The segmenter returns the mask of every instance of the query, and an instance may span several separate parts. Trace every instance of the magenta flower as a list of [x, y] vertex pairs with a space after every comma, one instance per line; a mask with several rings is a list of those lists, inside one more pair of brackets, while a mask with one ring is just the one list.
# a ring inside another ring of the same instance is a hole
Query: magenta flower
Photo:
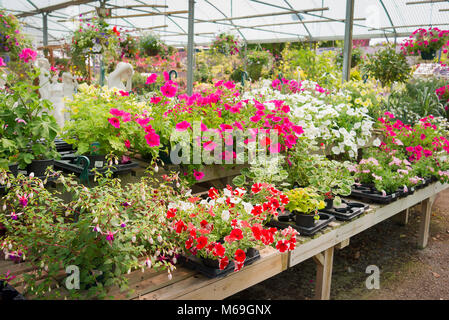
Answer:
[[36, 52], [29, 48], [24, 48], [19, 56], [20, 60], [21, 59], [26, 63], [30, 62], [31, 61], [35, 61], [35, 60], [37, 56], [37, 52]]
[[120, 122], [118, 118], [112, 117], [114, 118], [108, 118], [109, 123], [116, 128], [120, 128]]
[[160, 88], [161, 93], [166, 97], [170, 98], [175, 96], [177, 91], [177, 89], [176, 87], [171, 85], [167, 83], [165, 85]]
[[6, 65], [2, 57], [0, 57], [0, 67], [6, 66]]
[[26, 207], [28, 203], [28, 197], [25, 195], [27, 194], [23, 195], [22, 197], [19, 197], [19, 203], [23, 206], [21, 207]]
[[184, 131], [191, 127], [191, 124], [187, 121], [183, 121], [177, 124], [176, 125], [176, 130], [179, 131]]
[[108, 231], [106, 234], [106, 240], [110, 242], [112, 242], [114, 240], [114, 236], [117, 232], [118, 231], [112, 232], [113, 231]]
[[151, 84], [156, 82], [158, 75], [155, 73], [154, 73], [149, 76], [147, 78], [145, 83], [147, 84]]
[[211, 151], [215, 149], [217, 145], [215, 142], [211, 141], [207, 141], [203, 144], [203, 148], [208, 151]]
[[124, 141], [125, 147], [129, 149], [131, 146], [130, 142], [128, 139]]
[[20, 118], [16, 118], [15, 121], [18, 123], [22, 123], [26, 124], [28, 123], [24, 120]]
[[196, 180], [198, 181], [202, 179], [203, 179], [203, 178], [205, 174], [203, 172], [199, 171], [198, 171], [194, 169], [193, 172], [193, 174]]
[[122, 96], [129, 96], [129, 92], [124, 91], [120, 90], [119, 92], [121, 95]]
[[160, 145], [160, 139], [159, 135], [153, 132], [151, 132], [144, 136], [146, 137], [145, 138], [147, 143], [150, 147], [156, 147]]

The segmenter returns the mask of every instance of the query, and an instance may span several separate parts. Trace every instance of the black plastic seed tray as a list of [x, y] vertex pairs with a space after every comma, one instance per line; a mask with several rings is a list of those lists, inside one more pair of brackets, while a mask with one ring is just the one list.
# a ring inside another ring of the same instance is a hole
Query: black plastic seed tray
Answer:
[[60, 152], [69, 151], [73, 151], [73, 145], [69, 144], [63, 140], [61, 139], [55, 139], [54, 141], [56, 148], [57, 151]]
[[382, 195], [382, 193], [378, 191], [373, 187], [364, 185], [354, 185], [352, 188], [351, 197], [363, 200], [366, 200], [378, 203], [385, 204], [390, 203], [397, 200], [402, 194], [401, 192], [395, 192], [390, 194]]
[[[68, 156], [62, 160], [55, 160], [54, 165], [55, 169], [63, 170], [65, 172], [74, 173], [80, 175], [83, 171], [84, 166], [73, 163], [77, 156]], [[123, 164], [113, 165], [110, 170], [114, 173], [123, 173], [128, 171], [134, 168], [139, 167], [139, 163], [130, 161], [130, 162]], [[98, 168], [97, 167], [97, 171], [101, 173], [106, 171], [108, 167], [104, 166], [106, 167]], [[93, 170], [89, 170], [88, 175], [93, 177], [94, 173]]]
[[358, 202], [354, 202], [343, 200], [340, 206], [335, 206], [330, 209], [322, 209], [321, 211], [335, 216], [337, 220], [348, 221], [353, 219], [366, 211], [369, 207], [369, 205], [362, 203]]
[[[235, 266], [233, 261], [230, 261], [228, 265], [225, 269], [221, 270], [218, 268], [211, 267], [204, 264], [202, 260], [197, 257], [193, 256], [186, 257], [181, 255], [180, 261], [184, 266], [188, 268], [199, 272], [209, 278], [216, 278], [223, 277], [233, 272]], [[247, 254], [244, 264], [244, 268], [247, 266], [260, 259], [260, 254], [258, 250], [254, 250], [253, 249], [254, 253], [250, 258]]]
[[335, 220], [335, 217], [327, 213], [319, 212], [320, 219], [316, 221], [314, 226], [309, 228], [303, 227], [296, 224], [295, 221], [294, 213], [287, 213], [278, 216], [278, 220], [273, 219], [267, 224], [270, 226], [275, 227], [279, 229], [284, 229], [290, 226], [295, 229], [299, 232], [301, 236], [311, 236], [328, 226], [331, 222]]

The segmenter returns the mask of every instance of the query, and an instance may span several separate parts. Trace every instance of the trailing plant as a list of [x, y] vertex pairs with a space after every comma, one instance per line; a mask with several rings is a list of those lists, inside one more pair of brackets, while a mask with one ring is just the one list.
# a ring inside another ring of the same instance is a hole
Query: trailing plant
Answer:
[[449, 41], [449, 30], [441, 30], [436, 27], [429, 27], [428, 29], [420, 28], [414, 31], [409, 37], [409, 39], [404, 40], [401, 45], [401, 49], [404, 54], [416, 55], [422, 53], [430, 53], [438, 50], [445, 46], [444, 53], [448, 53]]
[[[13, 187], [3, 201], [3, 210], [0, 214], [0, 220], [6, 227], [6, 234], [0, 239], [1, 247], [7, 259], [24, 260], [35, 268], [37, 272], [24, 275], [25, 289], [26, 293], [32, 296], [42, 298], [61, 297], [65, 276], [64, 270], [69, 266], [79, 267], [80, 290], [69, 289], [70, 298], [82, 298], [89, 297], [104, 298], [109, 296], [114, 288], [127, 289], [127, 274], [134, 270], [146, 269], [167, 270], [170, 279], [180, 250], [173, 238], [174, 233], [168, 226], [165, 214], [167, 201], [177, 196], [172, 185], [177, 182], [177, 177], [166, 177], [166, 181], [158, 181], [150, 177], [144, 178], [140, 181], [123, 187], [119, 179], [110, 179], [110, 170], [105, 176], [97, 175], [98, 186], [87, 188], [75, 181], [74, 176], [65, 177], [57, 173], [49, 172], [49, 176], [56, 176], [62, 191], [71, 195], [72, 199], [66, 202], [61, 199], [59, 191], [51, 192], [43, 187], [45, 182], [33, 177], [24, 177], [20, 175], [12, 180]], [[39, 275], [45, 275], [41, 281]]]
[[240, 52], [239, 47], [239, 42], [238, 38], [231, 34], [224, 33], [220, 33], [213, 42], [211, 46], [211, 49], [222, 54], [227, 55], [234, 55], [239, 53]]

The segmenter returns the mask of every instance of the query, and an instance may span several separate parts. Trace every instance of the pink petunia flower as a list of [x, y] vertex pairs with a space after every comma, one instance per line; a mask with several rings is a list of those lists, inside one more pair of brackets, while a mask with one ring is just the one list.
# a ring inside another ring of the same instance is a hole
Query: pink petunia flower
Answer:
[[187, 121], [183, 121], [177, 124], [176, 125], [176, 130], [179, 131], [184, 131], [191, 127], [191, 124]]
[[196, 180], [198, 181], [202, 179], [203, 179], [204, 175], [205, 175], [204, 172], [198, 171], [194, 169], [193, 172], [193, 174]]
[[114, 118], [108, 118], [109, 123], [116, 128], [120, 128], [120, 122], [118, 118], [112, 117]]
[[158, 75], [155, 73], [151, 74], [151, 75], [147, 77], [145, 84], [151, 84], [156, 82]]
[[19, 58], [25, 62], [26, 63], [30, 62], [31, 61], [35, 61], [35, 60], [37, 56], [37, 52], [36, 52], [29, 48], [26, 48], [22, 50], [21, 54], [19, 54]]
[[156, 147], [160, 145], [160, 139], [159, 135], [153, 132], [151, 132], [144, 136], [146, 137], [145, 138], [147, 143], [150, 147]]

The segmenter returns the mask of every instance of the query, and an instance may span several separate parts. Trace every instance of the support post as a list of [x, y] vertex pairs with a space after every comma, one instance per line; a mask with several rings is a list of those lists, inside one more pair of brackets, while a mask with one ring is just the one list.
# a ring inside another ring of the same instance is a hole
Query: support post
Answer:
[[352, 52], [352, 44], [353, 28], [354, 6], [354, 0], [346, 0], [346, 14], [345, 25], [344, 44], [343, 59], [344, 57], [343, 64], [343, 82], [350, 80], [351, 60]]
[[409, 214], [409, 208], [407, 208], [394, 216], [393, 218], [396, 223], [402, 226], [404, 226], [408, 224]]
[[48, 44], [48, 14], [49, 13], [45, 12], [42, 14], [43, 18], [43, 41], [44, 53]]
[[333, 261], [334, 247], [330, 247], [322, 253], [319, 254], [313, 257], [315, 262], [317, 266], [316, 280], [315, 295], [316, 300], [330, 300], [330, 293], [332, 274]]
[[187, 57], [187, 94], [192, 96], [193, 90], [193, 75], [194, 41], [194, 0], [189, 0], [188, 24], [188, 34]]
[[418, 238], [418, 248], [423, 249], [427, 246], [430, 228], [431, 211], [433, 203], [435, 199], [435, 196], [431, 196], [433, 197], [428, 198], [423, 201], [422, 201], [420, 228]]

